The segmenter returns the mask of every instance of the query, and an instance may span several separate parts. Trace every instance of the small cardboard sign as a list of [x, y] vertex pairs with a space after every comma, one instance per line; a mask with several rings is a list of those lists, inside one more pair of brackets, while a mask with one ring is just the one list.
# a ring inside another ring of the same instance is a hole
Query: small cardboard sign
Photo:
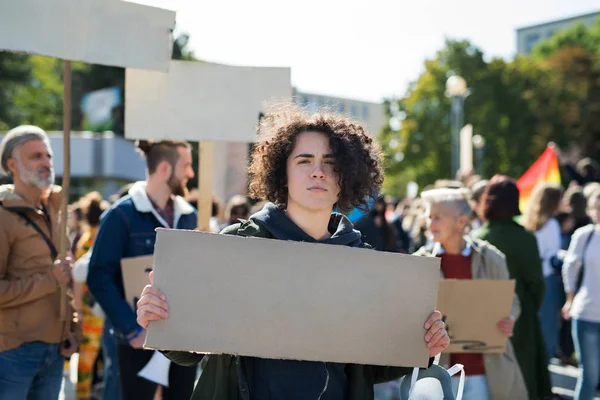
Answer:
[[451, 342], [444, 353], [504, 353], [508, 338], [496, 327], [499, 321], [510, 316], [511, 308], [515, 294], [515, 280], [464, 280], [446, 279], [440, 281], [438, 297], [438, 309], [443, 314]]
[[145, 286], [149, 284], [149, 274], [152, 270], [153, 262], [153, 255], [129, 258], [121, 259], [121, 266], [126, 300], [131, 305], [133, 310], [135, 311], [137, 307], [137, 302]]
[[169, 307], [169, 319], [150, 322], [145, 346], [154, 349], [192, 351], [204, 353], [231, 354], [269, 358], [396, 366], [428, 366], [428, 352], [424, 339], [424, 324], [435, 308], [439, 279], [439, 259], [413, 256], [340, 246], [212, 234], [192, 231], [158, 229], [154, 257], [154, 285], [165, 294]]
[[168, 70], [172, 47], [172, 31], [175, 25], [175, 12], [125, 1], [105, 0], [19, 0], [17, 1], [4, 1], [0, 9], [0, 49], [5, 50], [30, 53], [68, 60], [113, 66], [155, 70], [164, 72]]

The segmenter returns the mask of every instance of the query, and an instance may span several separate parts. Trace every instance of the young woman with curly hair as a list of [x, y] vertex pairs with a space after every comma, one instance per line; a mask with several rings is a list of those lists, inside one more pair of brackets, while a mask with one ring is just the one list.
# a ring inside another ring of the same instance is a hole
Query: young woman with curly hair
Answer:
[[[261, 211], [251, 216], [249, 220], [227, 228], [221, 233], [357, 247], [362, 246], [360, 234], [345, 216], [332, 210], [349, 210], [355, 207], [366, 206], [367, 199], [375, 195], [383, 181], [379, 148], [361, 126], [340, 115], [322, 113], [310, 115], [292, 106], [266, 116], [259, 125], [259, 140], [252, 155], [250, 195], [269, 201]], [[211, 355], [194, 393], [193, 399], [373, 399], [373, 384], [392, 380], [410, 372], [412, 368], [401, 368], [305, 361], [266, 359], [225, 355]], [[150, 321], [164, 318], [168, 315], [166, 302], [161, 299], [161, 293], [150, 285], [145, 288], [138, 305], [138, 323], [145, 328]], [[435, 311], [425, 323], [424, 329], [425, 339], [432, 357], [438, 354], [448, 345], [449, 341], [440, 313]], [[187, 365], [195, 365], [203, 358], [202, 354], [179, 352], [166, 352], [167, 357], [175, 362]]]

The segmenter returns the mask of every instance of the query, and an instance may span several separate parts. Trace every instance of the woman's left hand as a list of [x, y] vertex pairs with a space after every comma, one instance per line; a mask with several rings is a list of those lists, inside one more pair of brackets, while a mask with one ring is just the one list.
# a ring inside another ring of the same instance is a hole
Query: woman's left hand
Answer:
[[443, 351], [450, 343], [450, 339], [447, 331], [445, 328], [445, 324], [442, 320], [442, 315], [439, 311], [435, 310], [425, 324], [425, 329], [428, 330], [425, 336], [425, 341], [429, 350], [429, 356], [434, 357]]

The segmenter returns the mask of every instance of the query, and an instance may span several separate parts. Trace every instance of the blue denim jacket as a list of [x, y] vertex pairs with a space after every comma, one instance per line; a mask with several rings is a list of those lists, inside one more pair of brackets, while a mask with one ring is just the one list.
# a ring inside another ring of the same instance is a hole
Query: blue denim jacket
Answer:
[[[155, 229], [161, 227], [169, 228], [163, 218], [156, 212], [145, 191], [145, 182], [137, 182], [130, 190], [128, 195], [112, 206], [103, 217], [94, 243], [88, 271], [87, 282], [89, 289], [115, 327], [115, 335], [120, 339], [126, 339], [126, 336], [138, 328], [135, 312], [125, 299], [123, 279], [121, 269], [121, 259], [153, 254], [156, 236]], [[196, 228], [197, 220], [195, 209], [181, 197], [176, 197], [174, 203], [174, 227], [178, 229], [186, 229], [191, 230]]]

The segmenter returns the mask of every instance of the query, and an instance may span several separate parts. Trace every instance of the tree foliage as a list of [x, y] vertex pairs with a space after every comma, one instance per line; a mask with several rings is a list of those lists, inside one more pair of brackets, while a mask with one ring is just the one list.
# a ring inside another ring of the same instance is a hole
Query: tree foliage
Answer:
[[7, 52], [0, 52], [0, 130], [4, 130], [13, 125], [19, 120], [18, 110], [11, 106], [14, 96], [19, 87], [29, 84], [31, 80], [31, 66], [29, 62], [29, 56], [24, 54], [19, 54]]
[[[64, 61], [48, 57], [4, 52], [0, 52], [0, 130], [5, 130], [20, 124], [30, 124], [37, 125], [47, 130], [61, 130], [63, 123], [63, 79]], [[88, 92], [110, 87], [120, 87], [122, 96], [122, 104], [124, 99], [125, 70], [122, 68], [76, 62], [72, 62], [72, 107], [71, 111], [72, 117], [71, 126], [76, 130], [82, 129], [83, 117], [79, 106], [81, 97]], [[172, 58], [191, 61], [196, 60], [192, 52], [187, 49], [190, 35], [182, 34], [174, 40]], [[124, 111], [122, 106], [117, 112], [117, 120], [112, 127], [115, 133], [123, 135], [123, 119]]]
[[473, 125], [474, 134], [482, 135], [486, 142], [483, 175], [488, 177], [498, 172], [518, 178], [541, 153], [551, 140], [563, 146], [576, 141], [588, 155], [600, 159], [600, 21], [592, 27], [576, 26], [553, 37], [537, 46], [532, 56], [520, 56], [509, 62], [501, 59], [486, 60], [482, 51], [467, 41], [447, 40], [444, 48], [432, 59], [425, 61], [423, 73], [412, 83], [403, 98], [386, 102], [390, 123], [381, 134], [386, 164], [386, 192], [403, 196], [407, 181], [413, 180], [423, 186], [442, 178], [451, 178], [451, 152], [450, 99], [445, 96], [445, 81], [454, 73], [465, 78], [471, 92], [464, 104], [465, 122]]

